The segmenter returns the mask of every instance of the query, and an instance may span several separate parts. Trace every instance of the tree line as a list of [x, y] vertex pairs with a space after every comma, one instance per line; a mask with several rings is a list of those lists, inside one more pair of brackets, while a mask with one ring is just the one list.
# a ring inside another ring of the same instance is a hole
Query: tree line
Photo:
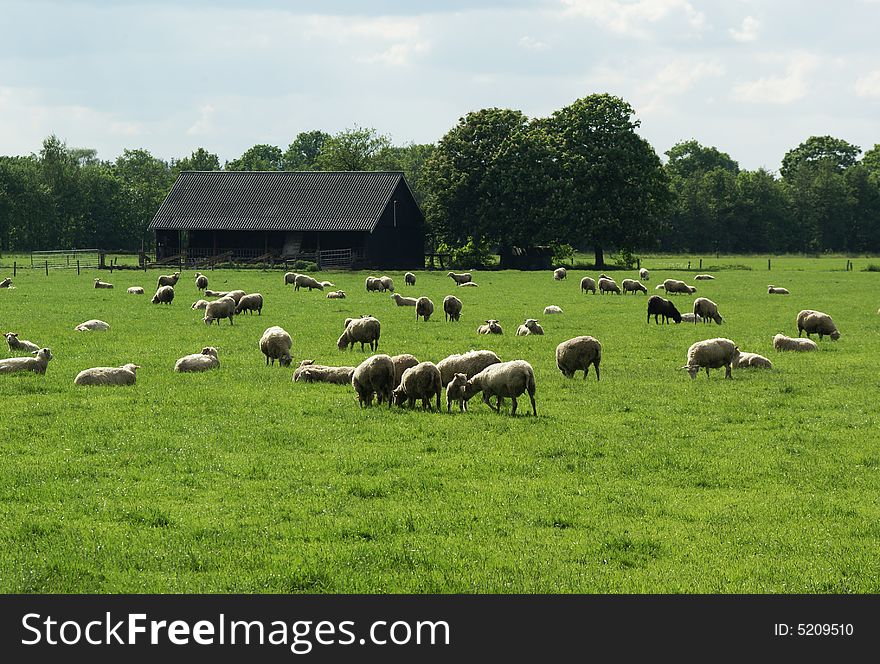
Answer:
[[562, 254], [571, 247], [594, 251], [599, 266], [610, 249], [627, 255], [639, 250], [751, 253], [880, 252], [880, 144], [863, 153], [859, 147], [832, 136], [811, 136], [783, 156], [778, 174], [764, 169], [745, 170], [725, 151], [690, 140], [680, 142], [665, 152], [665, 162], [637, 132], [639, 123], [631, 106], [621, 98], [595, 93], [542, 118], [529, 118], [519, 110], [491, 108], [468, 113], [435, 144], [397, 145], [374, 129], [354, 127], [332, 135], [318, 130], [299, 133], [286, 149], [261, 143], [221, 166], [218, 156], [201, 147], [188, 156], [167, 162], [142, 149], [126, 150], [113, 162], [100, 160], [94, 150], [70, 147], [53, 135], [45, 139], [39, 153], [24, 157], [0, 157], [0, 251], [13, 251], [83, 247], [135, 250], [153, 245], [146, 228], [181, 170], [275, 171], [402, 170], [426, 215], [431, 245], [475, 263], [493, 251], [550, 244]]

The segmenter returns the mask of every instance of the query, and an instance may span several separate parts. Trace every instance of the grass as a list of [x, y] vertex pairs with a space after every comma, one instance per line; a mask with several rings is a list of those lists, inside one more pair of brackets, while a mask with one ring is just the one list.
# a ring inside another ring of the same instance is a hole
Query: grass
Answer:
[[[210, 272], [211, 288], [259, 291], [267, 300], [262, 316], [239, 316], [234, 326], [206, 327], [189, 305], [197, 298], [191, 272], [185, 273], [171, 306], [152, 306], [148, 296], [128, 296], [124, 287], [137, 284], [151, 291], [156, 272], [100, 274], [117, 285], [113, 292], [92, 289], [95, 272], [21, 270], [11, 291], [0, 291], [2, 329], [50, 347], [55, 355], [46, 376], [0, 375], [0, 592], [542, 592], [690, 592], [875, 593], [880, 591], [880, 447], [878, 443], [878, 273], [842, 271], [842, 259], [794, 259], [787, 267], [723, 272], [697, 289], [720, 305], [724, 326], [645, 324], [645, 296], [591, 296], [578, 293], [579, 271], [556, 283], [549, 273], [476, 272], [477, 289], [455, 289], [442, 273], [418, 273], [418, 286], [408, 290], [395, 272], [399, 291], [432, 297], [439, 313], [428, 323], [416, 323], [413, 308], [396, 308], [386, 295], [365, 293], [362, 273], [320, 273], [350, 295], [343, 302], [282, 286], [282, 273], [250, 270]], [[381, 351], [437, 361], [449, 354], [486, 346], [505, 359], [524, 358], [536, 368], [538, 417], [497, 415], [475, 399], [468, 414], [358, 408], [351, 388], [291, 382], [292, 369], [267, 368], [256, 344], [264, 328], [279, 323], [292, 334], [294, 358], [355, 365], [369, 353], [335, 348], [344, 317], [370, 313], [382, 320]], [[773, 371], [737, 370], [729, 382], [717, 371], [692, 381], [680, 370], [691, 342], [720, 335], [773, 359]], [[770, 345], [775, 332], [795, 333], [795, 314], [804, 307], [830, 312], [843, 334], [839, 342], [823, 341], [817, 354], [775, 354]], [[559, 341], [589, 333], [603, 342], [602, 382], [566, 379], [555, 369], [554, 350]], [[137, 386], [126, 388], [75, 388], [72, 378], [84, 367], [140, 363]], [[206, 345], [219, 347], [221, 370], [203, 375], [175, 375], [173, 361]], [[452, 291], [464, 301], [462, 324], [445, 324], [440, 301]], [[546, 336], [515, 338], [514, 329], [525, 317], [540, 318]], [[507, 331], [503, 337], [478, 337], [474, 330], [484, 318], [499, 318]], [[652, 271], [651, 286], [668, 277], [690, 279], [689, 273], [660, 271], [666, 258], [642, 261]], [[74, 333], [74, 325], [94, 316], [112, 324], [109, 333]], [[767, 296], [767, 283], [788, 287], [792, 296]], [[541, 316], [548, 303], [563, 307], [563, 316]], [[676, 296], [681, 310], [694, 298]]]

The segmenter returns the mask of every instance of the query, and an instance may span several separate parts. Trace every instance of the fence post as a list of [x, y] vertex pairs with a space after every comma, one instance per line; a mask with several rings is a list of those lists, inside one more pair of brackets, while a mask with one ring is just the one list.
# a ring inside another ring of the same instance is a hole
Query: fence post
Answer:
[[109, 269], [111, 275], [113, 271], [113, 259], [112, 258], [109, 265]]
[[703, 262], [702, 257], [699, 261], [699, 269], [702, 270], [703, 264]]
[[17, 276], [17, 262], [14, 261], [14, 273], [13, 275], [14, 277]]
[[640, 270], [640, 260], [641, 259], [637, 258], [637, 270]]
[[768, 271], [772, 270], [771, 269], [771, 259], [768, 258]]
[[48, 262], [46, 259], [45, 264], [45, 273], [47, 277], [48, 275]]
[[687, 269], [690, 270], [691, 268], [691, 261], [688, 261], [688, 264]]
[[77, 274], [80, 275], [80, 262], [81, 261], [77, 260]]

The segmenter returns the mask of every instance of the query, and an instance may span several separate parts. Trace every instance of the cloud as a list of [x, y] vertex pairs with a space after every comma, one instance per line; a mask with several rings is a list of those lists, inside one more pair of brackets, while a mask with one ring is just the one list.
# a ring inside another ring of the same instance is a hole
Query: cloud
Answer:
[[523, 36], [518, 40], [517, 45], [522, 49], [534, 51], [544, 51], [549, 49], [549, 45], [534, 38], [529, 36]]
[[647, 99], [639, 105], [639, 113], [648, 113], [655, 112], [663, 108], [668, 100], [672, 97], [683, 95], [691, 90], [703, 79], [719, 77], [725, 75], [725, 68], [716, 60], [705, 60], [695, 61], [689, 58], [679, 58], [669, 63], [661, 69], [647, 85], [643, 86], [641, 92]]
[[705, 15], [699, 11], [688, 0], [638, 0], [634, 2], [626, 2], [622, 0], [560, 0], [566, 8], [566, 13], [592, 19], [602, 26], [618, 33], [644, 38], [649, 33], [643, 28], [645, 24], [655, 23], [673, 14], [682, 14], [690, 27], [696, 30], [702, 30], [706, 24]]
[[751, 16], [746, 16], [742, 22], [741, 28], [737, 30], [733, 28], [729, 29], [729, 33], [735, 41], [742, 42], [751, 42], [756, 40], [760, 26], [760, 21]]
[[202, 136], [211, 135], [214, 131], [214, 127], [213, 118], [215, 113], [215, 109], [211, 104], [207, 104], [200, 107], [199, 112], [199, 117], [191, 126], [187, 128], [185, 134], [193, 136]]
[[880, 70], [875, 70], [857, 79], [854, 87], [855, 93], [858, 97], [865, 98], [880, 98]]
[[785, 76], [770, 76], [742, 83], [734, 87], [732, 91], [732, 98], [745, 103], [782, 105], [790, 104], [803, 98], [807, 93], [809, 86], [808, 76], [817, 66], [819, 60], [816, 56], [806, 53], [801, 53], [790, 57]]

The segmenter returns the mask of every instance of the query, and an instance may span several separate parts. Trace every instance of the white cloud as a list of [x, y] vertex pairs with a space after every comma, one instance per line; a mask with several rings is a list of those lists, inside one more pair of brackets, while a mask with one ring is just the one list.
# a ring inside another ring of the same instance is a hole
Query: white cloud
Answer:
[[414, 18], [387, 18], [367, 19], [360, 17], [312, 16], [306, 21], [305, 38], [323, 42], [333, 40], [344, 48], [355, 51], [354, 61], [369, 64], [381, 64], [393, 66], [402, 66], [412, 64], [416, 57], [430, 51], [430, 42], [422, 36], [420, 19]]
[[854, 88], [857, 96], [863, 98], [880, 98], [880, 70], [875, 70], [857, 79]]
[[669, 63], [660, 70], [649, 83], [643, 86], [641, 92], [647, 100], [639, 105], [639, 113], [650, 113], [662, 109], [670, 98], [682, 95], [690, 91], [703, 79], [722, 77], [725, 73], [725, 68], [716, 60], [705, 60], [695, 61], [689, 58], [680, 58]]
[[617, 33], [643, 37], [647, 35], [644, 25], [657, 22], [675, 13], [681, 13], [690, 27], [697, 30], [703, 29], [706, 24], [705, 15], [699, 11], [687, 0], [638, 0], [634, 2], [626, 2], [622, 0], [560, 0], [566, 8], [567, 13], [588, 18]]
[[371, 64], [378, 63], [393, 66], [404, 66], [410, 64], [416, 55], [424, 53], [428, 50], [429, 46], [428, 42], [415, 42], [413, 43], [402, 43], [394, 44], [383, 51], [369, 55], [357, 57], [357, 61]]
[[757, 19], [751, 16], [747, 16], [743, 19], [741, 27], [739, 30], [731, 28], [729, 32], [734, 40], [740, 42], [751, 42], [757, 39], [760, 23]]
[[199, 136], [211, 135], [214, 130], [213, 118], [215, 113], [215, 109], [211, 104], [207, 104], [200, 107], [199, 112], [199, 116], [193, 124], [187, 128], [185, 133], [188, 135]]
[[549, 49], [549, 45], [530, 36], [522, 36], [517, 43], [520, 48], [533, 51], [544, 51]]
[[748, 103], [784, 105], [792, 103], [801, 99], [806, 95], [809, 87], [809, 76], [818, 64], [818, 58], [808, 53], [801, 53], [790, 57], [785, 76], [769, 76], [742, 83], [733, 88], [732, 96], [735, 100]]

